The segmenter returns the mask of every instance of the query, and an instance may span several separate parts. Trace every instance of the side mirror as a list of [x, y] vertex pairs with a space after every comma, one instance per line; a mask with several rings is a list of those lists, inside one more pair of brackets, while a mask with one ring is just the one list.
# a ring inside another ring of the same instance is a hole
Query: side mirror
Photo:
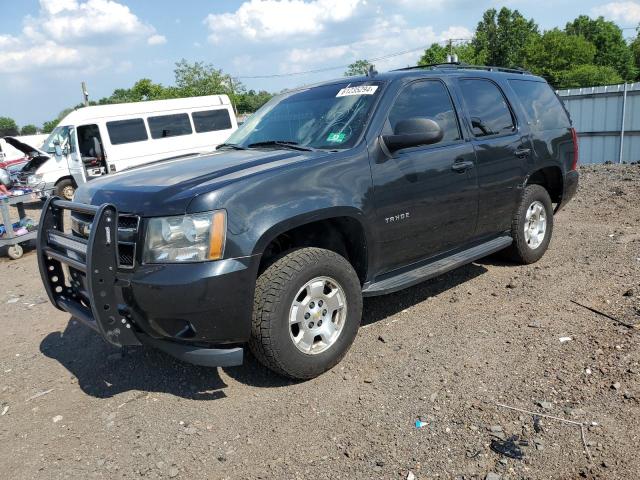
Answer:
[[442, 140], [444, 133], [439, 124], [433, 120], [424, 118], [409, 118], [411, 119], [402, 120], [397, 123], [393, 135], [386, 135], [382, 136], [382, 140], [387, 149], [392, 152], [406, 148], [437, 143]]
[[58, 157], [62, 156], [63, 153], [60, 145], [58, 141], [57, 143], [54, 143], [55, 155]]

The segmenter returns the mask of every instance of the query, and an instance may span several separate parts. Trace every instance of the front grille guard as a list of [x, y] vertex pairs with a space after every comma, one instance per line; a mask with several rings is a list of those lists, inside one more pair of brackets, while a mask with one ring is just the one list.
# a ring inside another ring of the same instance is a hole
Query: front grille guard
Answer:
[[[120, 312], [116, 286], [128, 285], [128, 280], [117, 279], [118, 255], [118, 212], [115, 206], [107, 203], [100, 206], [89, 205], [65, 201], [57, 197], [49, 197], [44, 205], [38, 230], [37, 245], [38, 263], [41, 277], [50, 301], [59, 309], [67, 312], [103, 335], [106, 340], [116, 346], [139, 345], [140, 342], [134, 333], [130, 319]], [[64, 210], [93, 216], [92, 226], [88, 239], [71, 236], [64, 233]], [[80, 283], [69, 270], [79, 271], [86, 275], [86, 292], [81, 296], [77, 290]], [[87, 303], [83, 296], [91, 300]]]

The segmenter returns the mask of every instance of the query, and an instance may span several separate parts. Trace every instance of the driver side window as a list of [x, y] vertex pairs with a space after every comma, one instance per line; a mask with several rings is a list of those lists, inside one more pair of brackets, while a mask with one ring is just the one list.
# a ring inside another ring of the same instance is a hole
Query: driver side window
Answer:
[[389, 113], [387, 124], [385, 128], [389, 133], [393, 133], [399, 121], [411, 118], [423, 118], [432, 120], [439, 124], [444, 134], [442, 140], [438, 143], [445, 143], [461, 139], [459, 125], [451, 99], [445, 86], [442, 82], [434, 80], [426, 80], [412, 83], [403, 89], [396, 99], [394, 104]]

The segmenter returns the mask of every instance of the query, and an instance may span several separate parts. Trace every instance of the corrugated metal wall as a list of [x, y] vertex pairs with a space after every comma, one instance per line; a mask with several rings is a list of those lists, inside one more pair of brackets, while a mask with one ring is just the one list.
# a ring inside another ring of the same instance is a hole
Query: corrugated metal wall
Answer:
[[[579, 136], [580, 154], [580, 162], [584, 164], [611, 162], [635, 162], [640, 161], [640, 83], [626, 84], [626, 96], [625, 85], [618, 85], [562, 90], [558, 92], [568, 109]], [[621, 138], [623, 147], [621, 155], [620, 149]], [[623, 108], [625, 112], [623, 125]]]

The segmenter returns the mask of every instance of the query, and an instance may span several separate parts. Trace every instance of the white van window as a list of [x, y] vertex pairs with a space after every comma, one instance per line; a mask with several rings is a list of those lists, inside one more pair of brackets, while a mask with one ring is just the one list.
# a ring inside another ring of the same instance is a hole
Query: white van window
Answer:
[[55, 153], [55, 147], [58, 143], [63, 150], [67, 145], [70, 152], [75, 152], [75, 129], [71, 126], [57, 126], [46, 139], [42, 146], [42, 150], [50, 154]]
[[224, 109], [218, 109], [209, 111], [193, 112], [192, 117], [196, 133], [202, 133], [206, 132], [230, 129], [232, 128], [231, 119], [228, 110]]
[[106, 124], [108, 133], [112, 145], [116, 145], [144, 141], [148, 139], [147, 131], [146, 130], [143, 119], [139, 118], [135, 119], [131, 119], [107, 122]]
[[153, 139], [163, 138], [184, 135], [192, 133], [191, 124], [187, 113], [182, 114], [176, 114], [148, 117], [149, 128]]

